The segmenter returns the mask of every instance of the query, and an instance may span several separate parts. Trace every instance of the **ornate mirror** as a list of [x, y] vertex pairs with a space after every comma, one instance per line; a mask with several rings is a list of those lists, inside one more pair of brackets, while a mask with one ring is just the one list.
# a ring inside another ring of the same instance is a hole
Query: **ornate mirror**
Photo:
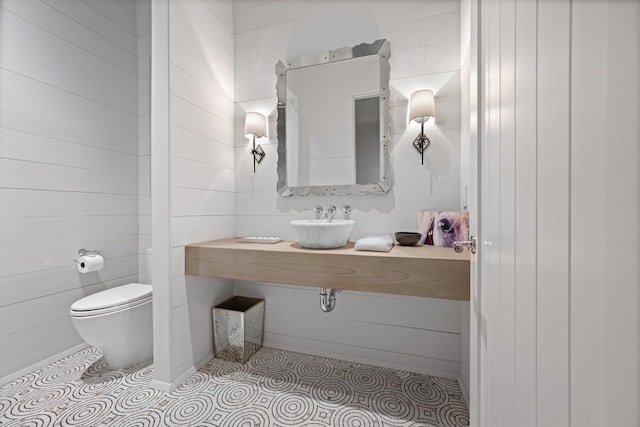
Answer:
[[278, 187], [278, 192], [284, 196], [317, 194], [361, 194], [372, 193], [385, 194], [391, 187], [389, 160], [389, 80], [390, 68], [389, 64], [390, 46], [388, 41], [381, 39], [369, 44], [362, 44], [295, 58], [287, 58], [276, 65], [277, 80]]

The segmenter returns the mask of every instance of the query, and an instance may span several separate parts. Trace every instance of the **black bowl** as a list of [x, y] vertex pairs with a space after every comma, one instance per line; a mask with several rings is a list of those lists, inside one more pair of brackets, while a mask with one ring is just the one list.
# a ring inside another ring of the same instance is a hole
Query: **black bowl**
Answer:
[[395, 238], [399, 245], [404, 246], [415, 246], [419, 241], [421, 237], [421, 233], [415, 232], [395, 232]]

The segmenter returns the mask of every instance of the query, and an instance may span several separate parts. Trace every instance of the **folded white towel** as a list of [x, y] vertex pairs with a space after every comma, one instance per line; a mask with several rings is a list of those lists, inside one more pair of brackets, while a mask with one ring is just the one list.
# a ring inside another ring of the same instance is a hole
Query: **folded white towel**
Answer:
[[355, 244], [355, 250], [370, 251], [389, 252], [393, 246], [394, 240], [391, 235], [369, 235], [357, 240]]

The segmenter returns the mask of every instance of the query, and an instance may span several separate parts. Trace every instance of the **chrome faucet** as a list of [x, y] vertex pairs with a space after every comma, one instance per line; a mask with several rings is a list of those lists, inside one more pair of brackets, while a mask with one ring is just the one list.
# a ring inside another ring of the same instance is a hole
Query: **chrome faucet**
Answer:
[[323, 211], [323, 209], [321, 206], [317, 206], [314, 208], [309, 208], [304, 210], [312, 211], [314, 213], [315, 217], [315, 219], [320, 219], [322, 215]]
[[348, 205], [347, 205], [342, 208], [342, 212], [344, 216], [344, 219], [348, 220], [352, 211], [352, 208]]
[[337, 210], [335, 206], [330, 206], [325, 212], [325, 218], [329, 218], [328, 219], [330, 223], [334, 218], [336, 214]]

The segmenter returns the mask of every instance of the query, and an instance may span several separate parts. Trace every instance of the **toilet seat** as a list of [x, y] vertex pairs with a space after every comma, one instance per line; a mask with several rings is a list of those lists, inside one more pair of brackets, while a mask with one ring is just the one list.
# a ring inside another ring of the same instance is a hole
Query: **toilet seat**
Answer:
[[152, 301], [152, 286], [144, 284], [132, 283], [101, 291], [85, 297], [77, 301], [71, 306], [70, 311], [71, 316], [76, 317], [82, 317], [95, 316], [114, 312], [138, 306]]

